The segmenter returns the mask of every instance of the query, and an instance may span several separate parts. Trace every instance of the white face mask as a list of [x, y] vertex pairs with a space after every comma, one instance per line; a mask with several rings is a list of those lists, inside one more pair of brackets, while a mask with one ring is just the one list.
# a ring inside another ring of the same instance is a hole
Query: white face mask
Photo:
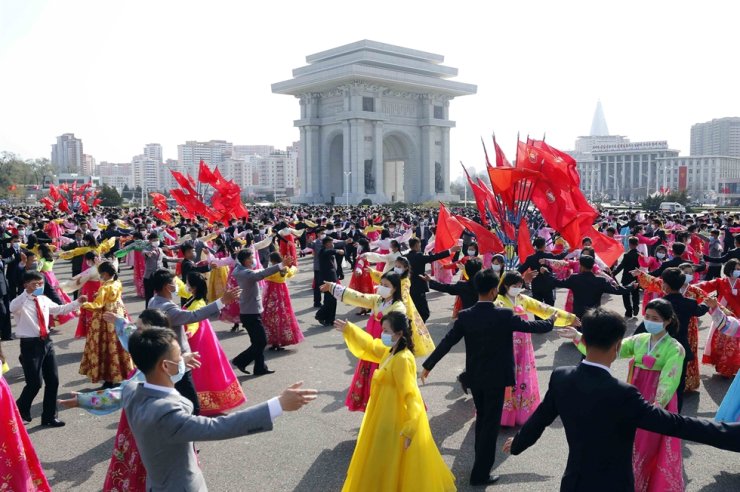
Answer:
[[523, 288], [519, 287], [511, 287], [508, 292], [511, 297], [515, 297], [519, 295], [523, 290]]
[[391, 295], [391, 288], [386, 286], [380, 285], [377, 290], [377, 294], [381, 296], [384, 299], [388, 299]]
[[405, 271], [405, 269], [403, 268], [398, 267], [394, 267], [394, 272], [398, 274], [398, 275], [402, 275]]
[[160, 243], [159, 241], [153, 241], [149, 244], [151, 244], [153, 248], [155, 248], [159, 247]]
[[656, 258], [661, 259], [665, 258], [665, 254], [661, 252], [657, 252], [659, 253], [656, 253]]
[[494, 272], [500, 272], [501, 268], [501, 266], [497, 264], [493, 264], [491, 267]]
[[468, 249], [467, 252], [468, 256], [476, 256], [477, 254], [476, 250], [472, 249]]

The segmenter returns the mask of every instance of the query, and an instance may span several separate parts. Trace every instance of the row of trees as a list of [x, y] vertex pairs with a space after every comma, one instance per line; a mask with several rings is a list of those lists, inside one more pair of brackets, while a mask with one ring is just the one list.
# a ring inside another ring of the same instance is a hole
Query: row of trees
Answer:
[[39, 159], [30, 159], [24, 160], [15, 154], [10, 152], [0, 152], [0, 198], [20, 197], [25, 196], [25, 188], [29, 186], [37, 186], [41, 188], [43, 184], [44, 176], [49, 176], [53, 175], [53, 168], [49, 160], [45, 158]]

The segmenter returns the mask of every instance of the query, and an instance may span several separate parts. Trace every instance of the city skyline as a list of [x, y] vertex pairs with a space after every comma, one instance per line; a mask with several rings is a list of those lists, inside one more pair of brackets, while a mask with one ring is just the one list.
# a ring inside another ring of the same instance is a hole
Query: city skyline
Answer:
[[[527, 5], [483, 5], [470, 9], [450, 9], [448, 3], [425, 2], [422, 10], [416, 3], [379, 2], [363, 14], [363, 23], [341, 22], [340, 9], [285, 2], [256, 6], [229, 2], [207, 11], [198, 2], [130, 2], [125, 10], [98, 2], [0, 2], [0, 63], [14, 69], [15, 76], [4, 80], [0, 148], [30, 158], [50, 156], [50, 144], [57, 135], [72, 133], [85, 142], [85, 152], [99, 161], [126, 162], [147, 142], [161, 142], [165, 158], [174, 158], [175, 147], [184, 141], [221, 139], [236, 142], [261, 142], [283, 148], [300, 137], [292, 122], [299, 117], [296, 101], [270, 93], [270, 83], [290, 78], [291, 69], [305, 65], [304, 55], [365, 38], [445, 55], [444, 63], [458, 68], [460, 79], [477, 85], [479, 94], [458, 100], [449, 117], [458, 124], [451, 134], [451, 175], [459, 175], [461, 159], [468, 167], [482, 167], [481, 136], [488, 143], [494, 130], [506, 154], [513, 158], [517, 133], [542, 138], [564, 151], [572, 148], [577, 136], [588, 135], [596, 101], [601, 99], [611, 134], [628, 136], [633, 141], [665, 140], [682, 154], [689, 154], [691, 125], [740, 114], [740, 98], [728, 97], [736, 92], [731, 77], [714, 77], [706, 70], [684, 69], [699, 55], [707, 67], [727, 65], [722, 48], [732, 44], [732, 12], [740, 13], [738, 5], [724, 5], [721, 11], [663, 2], [623, 2], [619, 9], [573, 1], [567, 5], [533, 2]], [[624, 32], [650, 32], [651, 36], [623, 36]], [[391, 28], [389, 22], [395, 20], [401, 28]], [[270, 50], [260, 49], [268, 39]]]

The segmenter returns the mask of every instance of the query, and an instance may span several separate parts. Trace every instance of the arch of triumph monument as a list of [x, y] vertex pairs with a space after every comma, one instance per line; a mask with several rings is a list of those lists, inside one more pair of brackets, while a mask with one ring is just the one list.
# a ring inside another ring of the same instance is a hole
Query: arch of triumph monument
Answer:
[[356, 204], [367, 197], [374, 203], [404, 202], [415, 203], [431, 200], [454, 200], [459, 198], [450, 194], [450, 129], [456, 125], [449, 118], [449, 103], [454, 97], [475, 94], [477, 86], [449, 80], [457, 75], [457, 69], [442, 65], [444, 56], [367, 40], [363, 40], [308, 56], [306, 66], [293, 70], [293, 79], [272, 84], [273, 93], [293, 95], [300, 100], [300, 118], [293, 123], [300, 129], [301, 160], [298, 171], [301, 189], [296, 201], [302, 203], [348, 202]]

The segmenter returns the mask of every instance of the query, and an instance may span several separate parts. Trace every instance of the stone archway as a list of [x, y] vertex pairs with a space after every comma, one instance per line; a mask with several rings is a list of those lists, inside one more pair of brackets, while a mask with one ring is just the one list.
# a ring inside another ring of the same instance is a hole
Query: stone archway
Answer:
[[385, 195], [390, 202], [407, 202], [414, 199], [414, 186], [410, 179], [413, 175], [414, 159], [414, 153], [408, 137], [398, 132], [392, 132], [383, 137], [383, 187]]

